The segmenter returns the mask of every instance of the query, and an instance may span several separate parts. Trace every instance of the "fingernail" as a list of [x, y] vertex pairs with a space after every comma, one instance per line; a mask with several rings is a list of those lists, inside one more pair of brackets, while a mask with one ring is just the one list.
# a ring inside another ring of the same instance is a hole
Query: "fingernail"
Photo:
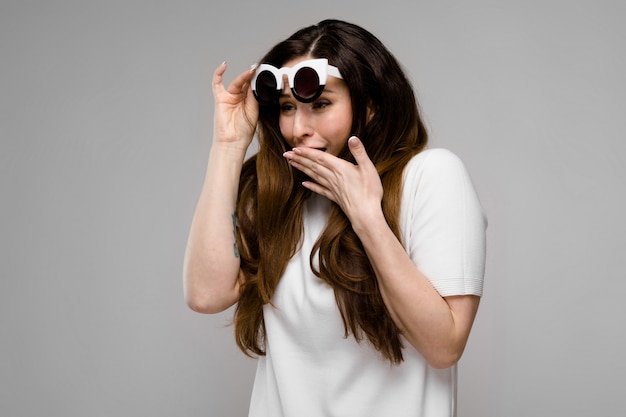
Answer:
[[257, 65], [259, 64], [255, 63], [250, 66], [250, 70], [257, 70], [255, 69], [259, 66]]

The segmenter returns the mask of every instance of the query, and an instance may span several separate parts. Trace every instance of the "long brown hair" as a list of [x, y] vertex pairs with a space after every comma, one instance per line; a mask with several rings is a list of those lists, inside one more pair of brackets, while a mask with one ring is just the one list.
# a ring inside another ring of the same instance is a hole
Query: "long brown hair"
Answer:
[[[421, 119], [412, 87], [395, 58], [375, 36], [358, 26], [338, 20], [327, 20], [300, 30], [270, 50], [260, 62], [280, 67], [289, 60], [304, 56], [328, 58], [330, 63], [339, 68], [350, 92], [353, 115], [352, 132], [361, 139], [381, 178], [384, 190], [382, 208], [390, 228], [400, 241], [399, 216], [403, 170], [408, 161], [426, 146], [427, 133]], [[258, 128], [259, 152], [245, 162], [241, 176], [237, 208], [238, 228], [237, 237], [243, 275], [240, 298], [234, 316], [236, 343], [247, 354], [265, 355], [265, 328], [263, 318], [263, 305], [270, 303], [276, 287], [289, 261], [298, 250], [303, 231], [303, 206], [310, 193], [301, 184], [303, 174], [291, 168], [282, 155], [289, 148], [278, 127], [279, 106], [260, 107]], [[360, 241], [346, 216], [337, 204], [332, 204], [326, 226], [316, 243], [310, 257], [314, 273], [333, 287], [337, 304], [344, 324], [346, 338], [351, 333], [359, 342], [365, 337], [388, 360], [396, 364], [403, 360], [400, 332], [386, 308], [379, 290], [376, 276]], [[355, 162], [346, 145], [338, 157]], [[315, 256], [319, 261], [319, 270], [313, 268]], [[374, 112], [368, 121], [368, 108]]]

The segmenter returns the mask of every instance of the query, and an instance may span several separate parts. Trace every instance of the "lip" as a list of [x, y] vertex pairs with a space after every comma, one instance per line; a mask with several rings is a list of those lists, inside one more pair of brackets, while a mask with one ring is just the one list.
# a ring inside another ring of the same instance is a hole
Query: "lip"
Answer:
[[310, 149], [319, 150], [317, 151], [327, 152], [328, 150], [328, 148], [327, 147], [323, 147], [307, 146], [297, 146], [295, 147], [300, 147]]

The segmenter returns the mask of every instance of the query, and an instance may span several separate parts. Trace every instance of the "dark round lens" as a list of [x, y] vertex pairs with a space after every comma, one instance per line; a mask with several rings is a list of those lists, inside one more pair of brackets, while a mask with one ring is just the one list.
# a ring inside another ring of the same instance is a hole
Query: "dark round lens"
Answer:
[[301, 100], [306, 100], [311, 101], [318, 97], [320, 92], [320, 82], [318, 74], [313, 68], [308, 67], [304, 67], [297, 71], [294, 77], [294, 83], [293, 90], [295, 95]]
[[255, 94], [258, 100], [262, 104], [272, 104], [278, 97], [279, 93], [277, 89], [277, 81], [274, 75], [269, 71], [263, 71], [258, 74], [256, 81], [256, 89]]

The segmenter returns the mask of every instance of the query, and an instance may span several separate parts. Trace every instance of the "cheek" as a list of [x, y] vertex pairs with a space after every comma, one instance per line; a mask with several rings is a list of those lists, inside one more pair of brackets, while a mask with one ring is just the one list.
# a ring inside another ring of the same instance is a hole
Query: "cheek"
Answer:
[[334, 137], [347, 138], [351, 134], [352, 126], [352, 116], [349, 112], [336, 115], [333, 120], [324, 125], [327, 127], [329, 136]]

